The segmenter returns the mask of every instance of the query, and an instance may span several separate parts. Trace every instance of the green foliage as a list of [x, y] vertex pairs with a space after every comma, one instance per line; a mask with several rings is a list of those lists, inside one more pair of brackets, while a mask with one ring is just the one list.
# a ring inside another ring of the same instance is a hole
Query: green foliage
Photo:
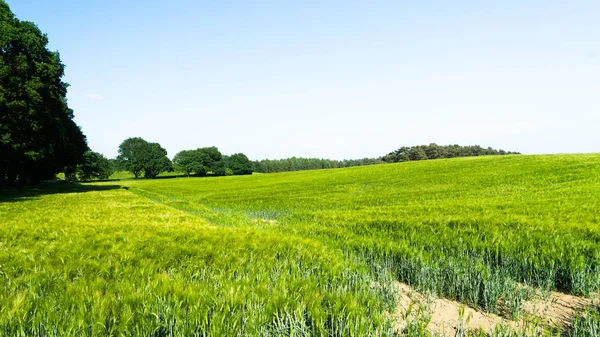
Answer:
[[180, 151], [174, 158], [175, 169], [185, 173], [188, 176], [193, 173], [198, 176], [205, 176], [209, 172], [217, 176], [222, 176], [226, 174], [225, 169], [225, 159], [219, 150], [215, 147], [207, 147], [203, 148], [199, 148], [195, 150], [188, 150]]
[[153, 179], [157, 177], [161, 173], [167, 171], [173, 171], [172, 164], [170, 160], [167, 156], [167, 151], [163, 148], [157, 143], [149, 143], [146, 149], [144, 154], [145, 158], [144, 173], [144, 177]]
[[78, 179], [82, 181], [101, 180], [105, 180], [109, 178], [113, 173], [112, 165], [108, 159], [101, 154], [93, 151], [89, 151], [84, 154], [84, 159], [82, 163], [77, 166], [77, 175]]
[[213, 175], [220, 176], [225, 175], [225, 164], [224, 159], [221, 153], [217, 148], [213, 146], [214, 147], [209, 147], [201, 148], [197, 150], [204, 155], [204, 165], [207, 169], [209, 171], [213, 173]]
[[382, 160], [389, 163], [409, 161], [445, 158], [466, 157], [490, 155], [496, 155], [519, 154], [518, 152], [509, 152], [502, 150], [495, 150], [490, 147], [484, 148], [478, 145], [470, 146], [451, 145], [441, 146], [432, 142], [431, 144], [408, 147], [405, 146], [382, 157]]
[[200, 176], [205, 176], [208, 170], [206, 166], [208, 159], [208, 155], [200, 150], [183, 150], [176, 154], [173, 160], [174, 168], [179, 171], [184, 173], [189, 176], [193, 173], [194, 174]]
[[56, 173], [61, 172], [67, 167], [73, 168], [81, 161], [83, 154], [87, 149], [86, 138], [73, 120], [73, 111], [68, 107], [66, 97], [68, 84], [62, 81], [64, 67], [57, 52], [48, 51], [48, 39], [34, 23], [21, 21], [14, 17], [6, 3], [0, 1], [0, 112], [0, 176], [0, 185], [12, 185], [17, 182], [38, 181], [52, 178]]
[[[113, 171], [113, 173], [109, 178], [109, 180], [129, 180], [136, 179], [134, 175], [129, 171]], [[158, 178], [173, 178], [182, 176], [183, 172], [172, 171], [172, 172], [167, 171], [167, 172], [160, 173], [157, 177]]]
[[600, 305], [596, 305], [582, 313], [578, 313], [573, 321], [570, 329], [570, 333], [569, 337], [600, 337]]
[[173, 170], [171, 161], [167, 158], [167, 151], [157, 143], [150, 143], [139, 137], [125, 139], [119, 147], [119, 155], [117, 158], [121, 167], [133, 173], [135, 178], [139, 178], [143, 172], [145, 178], [156, 178], [160, 173]]
[[226, 169], [230, 169], [233, 175], [247, 175], [252, 174], [252, 165], [251, 161], [247, 157], [247, 156], [242, 153], [236, 153], [226, 158], [225, 163]]
[[119, 152], [117, 159], [119, 162], [121, 167], [133, 173], [136, 179], [140, 177], [144, 169], [145, 159], [145, 152], [148, 142], [138, 136], [133, 138], [129, 138], [125, 140], [120, 144], [118, 152]]
[[123, 167], [123, 163], [119, 160], [116, 158], [110, 158], [109, 161], [111, 166], [111, 170], [114, 172], [120, 171], [124, 171], [127, 169]]
[[291, 157], [291, 158], [272, 160], [266, 159], [252, 162], [252, 171], [257, 172], [264, 173], [283, 172], [321, 169], [340, 168], [371, 165], [376, 164], [381, 164], [382, 160], [374, 158], [366, 158], [354, 160], [344, 160], [340, 161], [336, 160], [312, 158], [305, 158]]

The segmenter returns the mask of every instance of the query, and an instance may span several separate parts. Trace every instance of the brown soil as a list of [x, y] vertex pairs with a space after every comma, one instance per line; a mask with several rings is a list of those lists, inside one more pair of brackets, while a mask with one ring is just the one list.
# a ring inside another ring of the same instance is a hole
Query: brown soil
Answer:
[[524, 311], [533, 316], [541, 318], [543, 323], [552, 326], [564, 327], [570, 324], [575, 313], [584, 311], [583, 310], [592, 304], [592, 300], [557, 292], [551, 292], [547, 299], [542, 299], [540, 298], [524, 303], [523, 307]]
[[421, 314], [426, 316], [430, 315], [431, 319], [428, 325], [428, 329], [432, 332], [454, 336], [459, 322], [459, 315], [462, 307], [464, 311], [463, 320], [467, 329], [482, 329], [485, 331], [491, 331], [496, 324], [509, 325], [514, 325], [514, 323], [499, 316], [478, 311], [458, 302], [437, 298], [428, 298], [417, 292], [407, 285], [400, 283], [395, 283], [399, 293], [400, 299], [399, 303], [394, 314], [395, 327], [398, 332], [402, 331], [406, 325], [406, 311], [411, 308], [413, 319], [419, 309], [427, 311]]
[[[486, 332], [492, 331], [496, 325], [507, 326], [514, 330], [521, 331], [526, 324], [522, 321], [512, 321], [494, 314], [486, 313], [469, 307], [459, 302], [439, 298], [427, 297], [417, 292], [408, 285], [396, 282], [394, 284], [398, 291], [400, 298], [398, 306], [392, 315], [394, 319], [396, 331], [401, 332], [406, 326], [408, 317], [415, 318], [420, 309], [421, 318], [429, 315], [431, 319], [427, 327], [432, 333], [449, 336], [454, 336], [459, 325], [459, 316], [462, 309], [463, 311], [462, 320], [463, 328], [469, 330], [476, 330], [480, 329]], [[591, 299], [581, 298], [552, 291], [546, 299], [538, 299], [524, 303], [523, 307], [526, 319], [530, 321], [535, 317], [540, 317], [541, 323], [555, 327], [564, 327], [570, 323], [573, 316], [576, 312], [581, 312], [584, 308], [592, 303]], [[410, 314], [406, 313], [410, 310]]]

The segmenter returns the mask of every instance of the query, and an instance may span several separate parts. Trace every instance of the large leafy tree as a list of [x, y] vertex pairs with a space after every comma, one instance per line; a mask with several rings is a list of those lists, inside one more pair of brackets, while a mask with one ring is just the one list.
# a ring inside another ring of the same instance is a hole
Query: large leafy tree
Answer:
[[247, 175], [252, 174], [252, 163], [247, 156], [242, 153], [237, 153], [230, 156], [226, 158], [226, 168], [230, 169], [234, 175]]
[[215, 175], [220, 176], [225, 175], [225, 164], [224, 159], [221, 153], [215, 146], [211, 147], [200, 148], [196, 151], [198, 151], [206, 156], [205, 161], [205, 167]]
[[104, 180], [108, 179], [113, 172], [111, 162], [105, 157], [101, 154], [93, 151], [89, 151], [84, 154], [84, 159], [82, 163], [78, 165], [76, 171], [78, 179], [83, 181], [98, 180]]
[[64, 67], [57, 52], [52, 52], [47, 49], [48, 39], [34, 23], [17, 20], [4, 0], [0, 0], [0, 185], [7, 184], [11, 185], [17, 182], [37, 181], [49, 178], [68, 167], [72, 168], [81, 161], [87, 148], [86, 138], [73, 120], [73, 111], [68, 107], [66, 96], [68, 84], [62, 81]]
[[144, 177], [153, 179], [157, 177], [161, 173], [167, 171], [172, 171], [173, 169], [171, 160], [167, 157], [167, 153], [166, 149], [162, 148], [159, 143], [149, 143], [145, 154], [146, 158], [144, 169]]
[[177, 153], [174, 158], [173, 161], [176, 170], [187, 173], [185, 174], [189, 176], [193, 173], [194, 175], [205, 176], [208, 170], [206, 166], [205, 166], [208, 161], [208, 155], [202, 151], [196, 150], [184, 150]]
[[137, 179], [143, 174], [145, 178], [154, 178], [163, 172], [172, 170], [172, 164], [167, 155], [167, 151], [157, 143], [151, 143], [139, 137], [125, 139], [118, 148], [119, 155], [117, 159], [120, 163], [121, 167], [133, 173]]
[[133, 173], [135, 178], [139, 178], [144, 170], [145, 160], [145, 153], [148, 142], [138, 136], [124, 140], [120, 145], [118, 151], [119, 154], [117, 158], [120, 164], [119, 166], [124, 169]]
[[193, 173], [196, 175], [203, 176], [210, 172], [214, 175], [218, 176], [225, 175], [225, 158], [217, 148], [213, 146], [214, 147], [206, 147], [193, 150], [184, 150], [176, 154], [173, 161], [176, 169], [187, 174], [188, 176]]

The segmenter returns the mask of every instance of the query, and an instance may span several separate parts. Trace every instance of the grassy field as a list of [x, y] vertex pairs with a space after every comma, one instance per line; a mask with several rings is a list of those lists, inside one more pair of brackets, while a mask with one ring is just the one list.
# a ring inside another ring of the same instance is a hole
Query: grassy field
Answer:
[[[165, 336], [198, 335], [381, 336], [393, 334], [388, 312], [396, 306], [391, 281], [397, 280], [420, 290], [458, 301], [487, 312], [518, 319], [522, 303], [536, 290], [555, 290], [584, 297], [592, 296], [600, 290], [600, 155], [549, 155], [469, 158], [425, 161], [351, 168], [232, 177], [118, 181], [126, 190], [110, 182], [76, 186], [58, 185], [38, 190], [3, 192], [0, 207], [0, 273], [0, 335], [21, 336]], [[566, 334], [572, 336], [599, 336], [599, 314], [590, 308]], [[424, 335], [421, 330], [410, 335]]]
[[[128, 171], [115, 171], [109, 178], [109, 180], [124, 180], [135, 179], [135, 178], [134, 174]], [[181, 172], [164, 172], [160, 174], [159, 173], [158, 178], [176, 177], [180, 177], [185, 176], [185, 173]]]
[[361, 335], [366, 331], [386, 333], [381, 307], [385, 302], [381, 290], [370, 287], [369, 273], [323, 244], [309, 240], [249, 229], [216, 227], [199, 218], [152, 202], [123, 190], [107, 188], [82, 188], [73, 193], [65, 188], [54, 188], [53, 193], [20, 197], [6, 195], [0, 207], [0, 277], [3, 281], [0, 287], [0, 336], [135, 336], [248, 335], [277, 336], [290, 329], [322, 336], [334, 331], [338, 335]]

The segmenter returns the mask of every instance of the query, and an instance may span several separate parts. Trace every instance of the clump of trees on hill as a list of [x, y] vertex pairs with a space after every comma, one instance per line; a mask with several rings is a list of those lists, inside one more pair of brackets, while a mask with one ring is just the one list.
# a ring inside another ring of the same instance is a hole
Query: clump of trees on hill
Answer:
[[185, 173], [186, 175], [205, 176], [210, 172], [214, 175], [220, 176], [225, 175], [225, 161], [220, 151], [215, 147], [206, 147], [204, 148], [200, 148], [193, 150], [184, 150], [177, 153], [173, 160], [176, 170]]
[[367, 158], [352, 160], [336, 160], [312, 158], [308, 158], [290, 157], [292, 158], [270, 160], [270, 159], [255, 161], [252, 163], [253, 171], [262, 173], [285, 172], [290, 171], [311, 170], [320, 169], [339, 168], [369, 165], [383, 163], [382, 159], [376, 158]]
[[441, 146], [434, 143], [427, 145], [421, 145], [409, 147], [404, 146], [380, 158], [385, 162], [390, 163], [399, 162], [445, 158], [466, 157], [490, 155], [498, 155], [519, 154], [518, 152], [514, 152], [492, 149], [491, 147], [485, 148], [478, 145], [467, 146], [453, 145], [449, 145]]
[[74, 172], [76, 165], [82, 162], [84, 153], [88, 150], [86, 137], [73, 120], [73, 111], [68, 107], [66, 96], [68, 84], [62, 81], [65, 67], [58, 53], [48, 50], [48, 39], [33, 22], [18, 21], [5, 2], [0, 0], [0, 186], [10, 186], [49, 179], [66, 168]]
[[230, 156], [225, 156], [225, 163], [226, 167], [225, 171], [226, 175], [247, 175], [252, 174], [253, 170], [252, 167], [252, 163], [247, 156], [242, 153], [237, 153]]
[[451, 145], [440, 146], [434, 143], [427, 145], [421, 145], [409, 147], [403, 147], [386, 155], [379, 158], [367, 158], [352, 160], [336, 160], [312, 158], [302, 158], [294, 157], [283, 159], [270, 160], [268, 159], [252, 162], [253, 171], [263, 173], [283, 172], [292, 171], [322, 169], [337, 168], [399, 162], [418, 160], [490, 155], [520, 154], [517, 152], [513, 152], [501, 150], [495, 150], [490, 147], [484, 148], [478, 145], [469, 146]]
[[107, 180], [113, 173], [112, 163], [106, 157], [99, 153], [91, 151], [87, 151], [84, 155], [83, 161], [73, 169], [71, 168], [65, 171], [65, 180], [72, 182], [78, 180], [82, 181], [103, 180]]
[[242, 153], [237, 153], [230, 156], [225, 156], [215, 147], [205, 147], [192, 150], [184, 150], [177, 153], [173, 160], [174, 166], [177, 171], [183, 172], [187, 175], [204, 176], [211, 174], [216, 176], [231, 175], [246, 175], [252, 173], [252, 166], [250, 160]]
[[125, 140], [119, 145], [117, 161], [120, 167], [133, 173], [136, 179], [143, 175], [146, 178], [155, 178], [161, 173], [167, 171], [173, 171], [173, 166], [170, 159], [167, 156], [167, 151], [158, 144], [149, 142], [139, 137], [133, 137]]
[[216, 176], [252, 174], [252, 162], [242, 153], [237, 153], [230, 156], [225, 156], [215, 147], [206, 147], [193, 150], [184, 150], [177, 153], [171, 162], [167, 156], [167, 151], [158, 144], [149, 142], [139, 137], [135, 137], [124, 140], [119, 147], [119, 154], [117, 159], [107, 161], [114, 169], [128, 171], [134, 174], [135, 178], [156, 178], [160, 173], [178, 171], [190, 176], [204, 176], [211, 175]]

